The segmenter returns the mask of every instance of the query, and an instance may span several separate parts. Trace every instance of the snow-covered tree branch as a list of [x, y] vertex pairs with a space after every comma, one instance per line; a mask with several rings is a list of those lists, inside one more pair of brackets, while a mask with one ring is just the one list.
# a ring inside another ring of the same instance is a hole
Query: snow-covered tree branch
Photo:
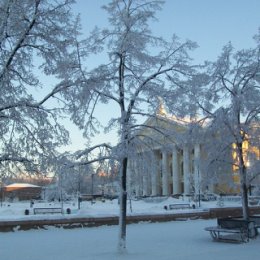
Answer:
[[117, 129], [119, 143], [113, 151], [113, 158], [119, 162], [120, 168], [121, 197], [120, 202], [121, 209], [120, 218], [120, 235], [119, 248], [124, 250], [126, 235], [126, 202], [127, 198], [126, 185], [128, 158], [132, 153], [134, 145], [137, 139], [135, 124], [139, 125], [137, 116], [154, 114], [154, 110], [158, 105], [158, 96], [167, 97], [171, 92], [173, 99], [175, 87], [168, 75], [177, 82], [184, 82], [195, 73], [195, 68], [191, 66], [191, 60], [188, 53], [198, 45], [188, 40], [182, 43], [175, 35], [168, 41], [152, 34], [148, 24], [156, 18], [156, 12], [162, 8], [163, 1], [131, 0], [113, 0], [102, 8], [109, 14], [110, 27], [103, 29], [95, 28], [89, 38], [85, 40], [86, 47], [79, 45], [79, 51], [88, 48], [88, 52], [106, 55], [108, 61], [88, 72], [83, 67], [84, 54], [79, 52], [82, 73], [86, 80], [86, 84], [76, 89], [68, 89], [66, 96], [74, 123], [78, 125], [89, 139], [101, 129], [100, 118], [97, 117], [96, 108], [101, 104], [109, 104], [115, 112], [111, 111], [112, 115], [106, 130]]
[[199, 75], [200, 81], [196, 81], [185, 88], [179, 89], [179, 99], [190, 101], [189, 108], [193, 106], [197, 112], [204, 116], [208, 119], [207, 126], [209, 137], [213, 145], [207, 147], [209, 157], [214, 158], [209, 162], [214, 162], [216, 168], [216, 163], [220, 161], [230, 165], [233, 172], [239, 175], [240, 183], [240, 190], [242, 195], [243, 215], [247, 219], [249, 215], [248, 202], [248, 190], [251, 184], [250, 181], [251, 176], [257, 176], [259, 171], [256, 160], [259, 160], [260, 134], [259, 129], [259, 119], [260, 111], [259, 107], [260, 89], [260, 47], [258, 43], [255, 48], [249, 49], [245, 49], [235, 52], [231, 42], [224, 47], [222, 52], [216, 62], [208, 63], [205, 64], [206, 72]]
[[1, 90], [0, 103], [0, 131], [1, 135], [0, 150], [0, 169], [2, 173], [20, 171], [40, 171], [44, 172], [57, 153], [55, 149], [59, 146], [67, 143], [68, 133], [59, 121], [59, 110], [52, 102], [60, 91], [65, 90], [72, 85], [75, 85], [73, 78], [64, 77], [78, 68], [76, 56], [76, 40], [78, 33], [78, 19], [73, 17], [71, 10], [71, 4], [75, 1], [67, 0], [50, 1], [36, 0], [19, 1], [15, 0], [5, 0], [0, 3], [0, 86]]

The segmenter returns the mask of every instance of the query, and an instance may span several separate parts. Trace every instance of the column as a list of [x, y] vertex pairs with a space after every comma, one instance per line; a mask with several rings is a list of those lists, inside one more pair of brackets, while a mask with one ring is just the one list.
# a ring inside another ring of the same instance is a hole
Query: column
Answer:
[[143, 178], [143, 188], [142, 195], [144, 196], [148, 196], [149, 195], [148, 192], [148, 178], [147, 173], [144, 173]]
[[187, 146], [184, 146], [183, 151], [183, 173], [184, 189], [184, 194], [190, 194], [190, 161], [189, 150]]
[[140, 165], [140, 161], [138, 157], [138, 160], [137, 158], [134, 164], [135, 180], [134, 179], [135, 187], [135, 193], [137, 197], [142, 196], [142, 176], [141, 172], [142, 170]]
[[180, 178], [179, 173], [178, 156], [177, 149], [175, 145], [174, 146], [172, 150], [172, 170], [173, 186], [173, 194], [177, 194], [180, 193]]
[[159, 166], [160, 164], [157, 151], [154, 151], [152, 157], [151, 166], [151, 195], [154, 196], [159, 195]]
[[147, 195], [150, 196], [152, 191], [152, 165], [153, 164], [149, 163], [152, 159], [153, 158], [153, 154], [150, 150], [147, 155], [149, 157], [144, 161], [146, 161], [147, 177]]
[[169, 195], [169, 182], [168, 165], [167, 154], [164, 150], [162, 153], [162, 195], [166, 196]]
[[200, 164], [200, 144], [195, 144], [194, 151], [194, 180], [195, 190], [195, 194], [199, 194], [201, 192], [200, 189], [201, 189], [200, 185], [201, 181]]

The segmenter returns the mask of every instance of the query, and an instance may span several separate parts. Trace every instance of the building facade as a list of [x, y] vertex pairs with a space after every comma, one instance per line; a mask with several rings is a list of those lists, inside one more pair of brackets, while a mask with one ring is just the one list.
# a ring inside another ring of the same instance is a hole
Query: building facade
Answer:
[[178, 194], [182, 193], [187, 194], [195, 193], [198, 194], [202, 189], [201, 185], [202, 173], [200, 170], [201, 154], [201, 148], [200, 144], [196, 144], [192, 147], [188, 145], [181, 147], [173, 144], [171, 148], [168, 146], [167, 148], [163, 147], [158, 147], [148, 152], [148, 151], [138, 155], [136, 159], [131, 160], [128, 170], [129, 174], [128, 174], [130, 186], [131, 193], [137, 196], [156, 196], [160, 195], [167, 196], [174, 194]]
[[[194, 123], [190, 120], [180, 119], [172, 116], [168, 116], [162, 105], [153, 117], [149, 118], [145, 123], [143, 129], [138, 132], [137, 137], [139, 141], [135, 151], [129, 156], [128, 171], [128, 193], [137, 196], [167, 196], [179, 194], [194, 195], [205, 193], [237, 193], [240, 189], [240, 183], [238, 173], [234, 166], [234, 153], [232, 146], [221, 154], [227, 162], [215, 162], [212, 168], [209, 167], [209, 149], [206, 143], [210, 140], [204, 138], [207, 131], [207, 127], [191, 128], [190, 125]], [[214, 138], [221, 142], [221, 137], [217, 136], [211, 138], [211, 148], [218, 150], [218, 147], [214, 148]], [[193, 133], [190, 132], [192, 128]]]

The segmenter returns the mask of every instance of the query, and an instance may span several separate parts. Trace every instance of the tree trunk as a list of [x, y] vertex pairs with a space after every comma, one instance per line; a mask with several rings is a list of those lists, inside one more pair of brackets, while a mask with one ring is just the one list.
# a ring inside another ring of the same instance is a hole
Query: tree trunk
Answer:
[[249, 220], [249, 214], [248, 197], [247, 180], [247, 173], [246, 168], [243, 160], [243, 165], [241, 166], [240, 175], [241, 192], [242, 200], [242, 205], [243, 217], [245, 220]]
[[243, 156], [243, 151], [242, 142], [237, 144], [238, 148], [239, 164], [240, 182], [241, 190], [242, 208], [243, 213], [243, 217], [246, 221], [247, 220], [249, 219], [249, 215], [248, 198], [247, 179], [247, 172], [244, 159]]
[[124, 158], [123, 158], [121, 167], [120, 191], [120, 206], [119, 225], [119, 241], [118, 248], [120, 253], [122, 253], [125, 251], [126, 247], [126, 224], [127, 204], [127, 199], [126, 182], [127, 168], [128, 158], [126, 157]]
[[242, 197], [242, 207], [243, 215], [243, 219], [248, 220], [249, 220], [249, 214], [248, 197], [248, 192], [246, 183], [241, 183], [242, 195], [241, 193]]

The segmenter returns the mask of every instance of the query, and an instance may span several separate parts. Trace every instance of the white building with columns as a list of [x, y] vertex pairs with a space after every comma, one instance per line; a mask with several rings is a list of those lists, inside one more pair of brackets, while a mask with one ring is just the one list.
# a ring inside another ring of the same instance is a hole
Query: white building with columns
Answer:
[[198, 194], [209, 187], [202, 184], [203, 173], [201, 167], [201, 153], [202, 144], [189, 138], [188, 129], [188, 123], [173, 117], [168, 117], [161, 107], [155, 117], [151, 117], [144, 123], [145, 127], [137, 134], [140, 142], [136, 151], [130, 157], [128, 169], [128, 192], [137, 196], [167, 196], [177, 194]]
[[[137, 196], [170, 196], [176, 194], [196, 195], [204, 193], [240, 193], [240, 180], [238, 172], [236, 152], [233, 145], [224, 150], [219, 148], [216, 143], [221, 143], [222, 136], [214, 134], [209, 136], [207, 127], [190, 127], [194, 121], [176, 118], [167, 114], [162, 104], [156, 114], [148, 119], [143, 125], [142, 129], [135, 136], [136, 142], [134, 148], [129, 156], [128, 171], [127, 175], [128, 193]], [[251, 146], [247, 143], [243, 143], [245, 152], [245, 159], [248, 163], [248, 168], [256, 162], [260, 160], [260, 147]], [[253, 187], [260, 187], [260, 175], [257, 171], [252, 183]], [[219, 152], [222, 156], [220, 160], [212, 159], [210, 152]]]

